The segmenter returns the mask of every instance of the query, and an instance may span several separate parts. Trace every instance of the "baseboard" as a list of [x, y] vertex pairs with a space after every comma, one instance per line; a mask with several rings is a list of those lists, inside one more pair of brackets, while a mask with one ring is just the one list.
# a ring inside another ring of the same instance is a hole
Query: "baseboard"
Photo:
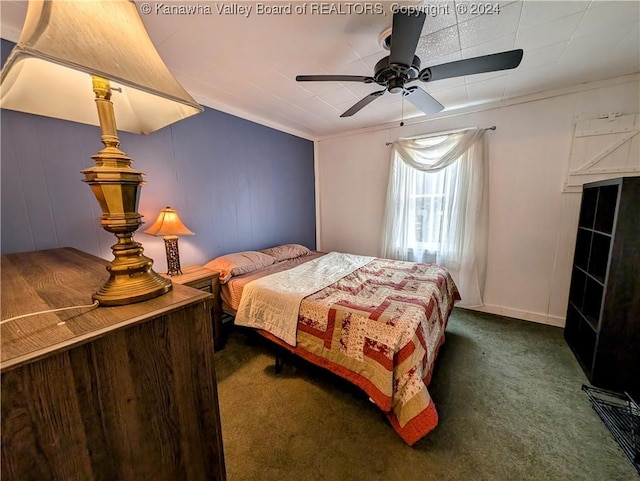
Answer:
[[520, 310], [500, 306], [484, 304], [482, 307], [466, 308], [467, 309], [499, 315], [523, 320], [533, 322], [549, 325], [561, 328], [565, 326], [565, 318]]

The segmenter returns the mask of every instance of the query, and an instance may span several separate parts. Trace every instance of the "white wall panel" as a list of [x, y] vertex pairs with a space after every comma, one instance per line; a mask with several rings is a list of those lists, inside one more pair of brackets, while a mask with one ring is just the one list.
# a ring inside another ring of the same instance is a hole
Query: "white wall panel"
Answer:
[[563, 326], [564, 321], [580, 198], [579, 194], [561, 192], [568, 163], [576, 115], [587, 116], [612, 111], [635, 114], [640, 104], [640, 84], [636, 76], [624, 81], [595, 85], [593, 89], [583, 89], [549, 98], [518, 103], [513, 105], [410, 125], [320, 140], [316, 145], [316, 174], [318, 178], [320, 248], [378, 256], [391, 149], [384, 143], [403, 137], [475, 126], [497, 126], [497, 130], [487, 132], [490, 167], [490, 222], [488, 264], [484, 310], [520, 318]]

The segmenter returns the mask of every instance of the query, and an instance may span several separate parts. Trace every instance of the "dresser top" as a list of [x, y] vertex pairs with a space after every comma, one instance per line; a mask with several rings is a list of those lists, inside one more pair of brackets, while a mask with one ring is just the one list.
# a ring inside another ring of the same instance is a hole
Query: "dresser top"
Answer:
[[[114, 330], [145, 321], [194, 302], [210, 298], [210, 294], [174, 283], [172, 291], [154, 299], [124, 306], [112, 307], [83, 308], [43, 314], [12, 320], [1, 325], [1, 353], [0, 370], [11, 368], [46, 356], [63, 349], [67, 349], [104, 335]], [[25, 314], [64, 307], [88, 305], [93, 304], [92, 293], [96, 291], [108, 280], [107, 261], [73, 248], [60, 248], [1, 256], [1, 320]]]

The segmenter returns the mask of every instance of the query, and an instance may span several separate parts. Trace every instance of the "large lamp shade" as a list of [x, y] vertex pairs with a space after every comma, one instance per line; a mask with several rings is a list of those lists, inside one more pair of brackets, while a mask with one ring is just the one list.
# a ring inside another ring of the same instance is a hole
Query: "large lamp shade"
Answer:
[[142, 173], [130, 167], [132, 161], [119, 147], [118, 128], [129, 132], [147, 134], [203, 110], [177, 81], [165, 65], [150, 39], [134, 3], [127, 0], [93, 0], [77, 1], [61, 0], [33, 1], [29, 3], [24, 27], [19, 40], [2, 70], [0, 89], [0, 108], [100, 126], [103, 149], [94, 156], [95, 165], [82, 171], [102, 210], [100, 221], [103, 228], [117, 237], [117, 243], [111, 247], [115, 258], [108, 266], [109, 280], [93, 297], [105, 306], [123, 305], [150, 299], [171, 291], [172, 282], [152, 271], [153, 261], [144, 255], [142, 246], [132, 238], [142, 222], [142, 216], [137, 212], [140, 188], [144, 182]]
[[133, 2], [125, 0], [97, 0], [75, 1], [30, 1], [23, 29], [17, 45], [10, 55], [2, 71], [0, 104], [2, 108], [99, 126], [89, 74], [110, 80], [117, 129], [135, 133], [148, 134], [174, 122], [198, 113], [203, 110], [178, 82], [165, 65], [150, 39]]

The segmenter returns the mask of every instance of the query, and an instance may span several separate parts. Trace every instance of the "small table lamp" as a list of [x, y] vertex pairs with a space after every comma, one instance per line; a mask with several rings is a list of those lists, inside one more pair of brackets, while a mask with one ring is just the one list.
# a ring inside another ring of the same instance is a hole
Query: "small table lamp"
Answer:
[[194, 233], [183, 224], [175, 210], [168, 206], [161, 210], [155, 222], [149, 228], [144, 231], [145, 233], [156, 236], [163, 236], [164, 240], [167, 259], [168, 276], [182, 275], [180, 263], [178, 245], [178, 235], [194, 235]]
[[80, 1], [58, 0], [42, 1], [30, 0], [25, 23], [18, 43], [7, 60], [1, 74], [0, 104], [1, 108], [100, 126], [104, 148], [93, 156], [95, 165], [82, 171], [102, 210], [100, 221], [103, 228], [116, 236], [117, 242], [112, 247], [114, 258], [108, 267], [109, 279], [93, 296], [103, 306], [118, 306], [151, 299], [171, 290], [171, 281], [152, 271], [153, 261], [144, 255], [142, 246], [132, 238], [143, 221], [137, 211], [140, 189], [143, 182], [143, 173], [131, 167], [132, 159], [119, 149], [118, 128], [129, 132], [147, 134], [202, 111], [200, 107], [172, 75], [157, 52], [132, 1]]

